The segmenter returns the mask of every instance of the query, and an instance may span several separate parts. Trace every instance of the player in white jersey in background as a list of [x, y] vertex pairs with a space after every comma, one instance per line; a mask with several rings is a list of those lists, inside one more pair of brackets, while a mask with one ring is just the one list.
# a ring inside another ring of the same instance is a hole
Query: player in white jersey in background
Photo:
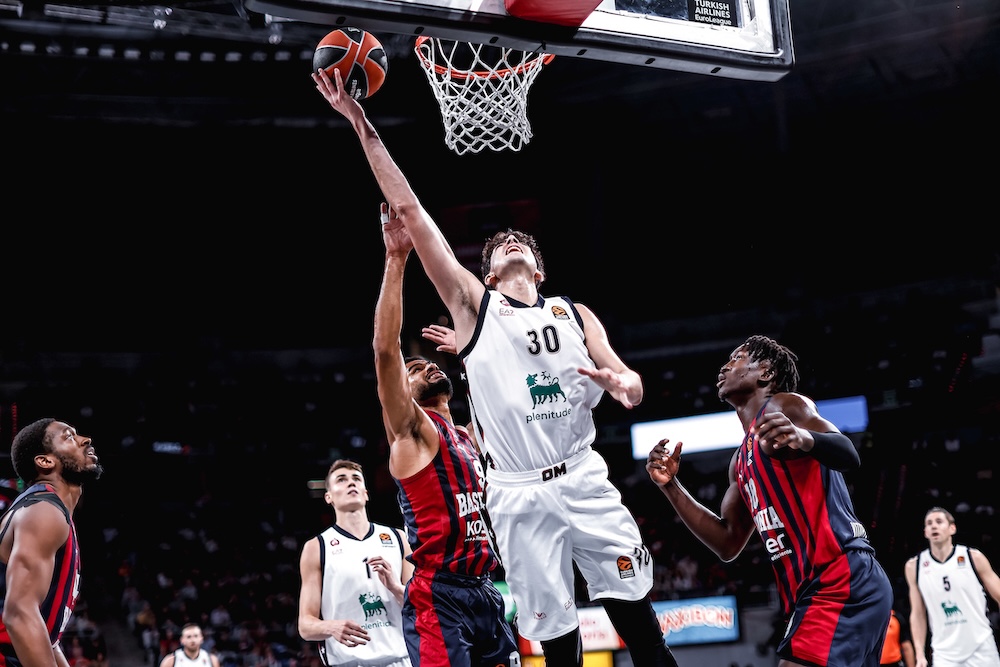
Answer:
[[320, 642], [320, 655], [326, 667], [411, 667], [404, 638], [401, 611], [406, 585], [413, 573], [413, 566], [406, 558], [412, 550], [399, 529], [371, 522], [367, 512], [368, 494], [361, 466], [353, 461], [341, 459], [332, 463], [325, 480], [325, 501], [335, 509], [335, 523], [305, 544], [300, 557], [301, 584], [298, 619], [299, 634], [304, 640]]
[[203, 648], [204, 636], [200, 625], [193, 623], [186, 623], [181, 630], [180, 641], [181, 647], [166, 655], [162, 660], [159, 667], [220, 667], [219, 657]]
[[601, 601], [637, 667], [677, 667], [649, 599], [653, 564], [636, 522], [609, 479], [606, 461], [590, 447], [597, 436], [592, 411], [606, 392], [628, 409], [643, 399], [642, 379], [612, 349], [604, 325], [589, 308], [563, 297], [542, 297], [537, 289], [546, 275], [533, 237], [513, 230], [497, 233], [484, 247], [482, 279], [462, 265], [437, 225], [426, 212], [358, 102], [344, 92], [340, 73], [335, 71], [333, 80], [321, 69], [312, 75], [319, 91], [352, 125], [392, 216], [404, 224], [425, 271], [448, 310], [455, 327], [456, 349], [465, 368], [473, 415], [473, 430], [486, 460], [489, 489], [486, 499], [508, 585], [517, 607], [517, 630], [523, 638], [541, 641], [547, 667], [579, 667], [584, 663], [575, 596], [574, 561], [586, 580], [590, 598]]
[[[926, 667], [929, 663], [936, 667], [1000, 667], [1000, 656], [987, 613], [987, 593], [1000, 604], [1000, 579], [981, 550], [952, 542], [956, 529], [954, 515], [940, 507], [933, 507], [925, 514], [924, 533], [930, 547], [907, 561], [904, 569], [909, 592], [911, 634], [916, 655], [916, 667]], [[926, 652], [928, 631], [930, 635], [930, 661]]]

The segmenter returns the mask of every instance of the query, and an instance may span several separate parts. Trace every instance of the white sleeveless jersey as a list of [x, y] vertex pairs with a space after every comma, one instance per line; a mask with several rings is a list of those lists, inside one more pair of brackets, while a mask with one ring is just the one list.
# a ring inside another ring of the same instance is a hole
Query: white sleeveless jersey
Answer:
[[182, 647], [174, 651], [174, 667], [212, 667], [212, 664], [209, 652], [203, 649], [199, 649], [199, 652], [195, 658], [188, 657]]
[[594, 381], [578, 372], [579, 367], [596, 368], [585, 346], [582, 322], [572, 302], [566, 297], [540, 297], [536, 305], [528, 306], [507, 297], [495, 290], [487, 290], [480, 310], [475, 335], [461, 354], [470, 398], [470, 409], [481, 449], [490, 467], [507, 472], [520, 472], [550, 467], [589, 447], [597, 436], [592, 412], [605, 392]]
[[931, 638], [931, 646], [934, 656], [956, 663], [964, 662], [987, 638], [992, 640], [993, 634], [987, 615], [987, 602], [985, 590], [974, 567], [968, 547], [955, 544], [952, 554], [943, 562], [936, 561], [927, 548], [918, 555], [916, 571], [917, 583], [926, 607]]
[[321, 619], [351, 619], [363, 626], [371, 638], [367, 644], [349, 648], [332, 637], [320, 642], [320, 655], [327, 666], [385, 663], [408, 658], [402, 627], [401, 606], [393, 595], [367, 565], [368, 558], [380, 555], [390, 563], [396, 576], [401, 575], [403, 560], [403, 547], [398, 530], [373, 522], [367, 536], [360, 540], [333, 525], [315, 538], [321, 540], [321, 565], [323, 572], [321, 599]]

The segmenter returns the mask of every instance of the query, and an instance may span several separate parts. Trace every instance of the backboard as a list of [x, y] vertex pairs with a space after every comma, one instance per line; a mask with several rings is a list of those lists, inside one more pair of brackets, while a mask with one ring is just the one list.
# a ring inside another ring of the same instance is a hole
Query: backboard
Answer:
[[769, 81], [779, 80], [791, 69], [794, 60], [787, 0], [247, 0], [246, 5], [252, 10], [277, 17], [333, 26], [351, 25], [377, 33], [386, 32], [495, 45], [525, 51], [630, 64], [737, 79]]

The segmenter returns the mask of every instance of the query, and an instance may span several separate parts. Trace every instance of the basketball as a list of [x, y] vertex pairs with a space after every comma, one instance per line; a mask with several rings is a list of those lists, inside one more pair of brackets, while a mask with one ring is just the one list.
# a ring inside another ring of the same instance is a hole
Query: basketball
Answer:
[[313, 55], [313, 73], [322, 67], [333, 80], [333, 69], [340, 69], [346, 92], [356, 100], [366, 99], [376, 93], [385, 81], [388, 68], [388, 59], [382, 44], [372, 33], [353, 27], [344, 27], [331, 31], [319, 43]]

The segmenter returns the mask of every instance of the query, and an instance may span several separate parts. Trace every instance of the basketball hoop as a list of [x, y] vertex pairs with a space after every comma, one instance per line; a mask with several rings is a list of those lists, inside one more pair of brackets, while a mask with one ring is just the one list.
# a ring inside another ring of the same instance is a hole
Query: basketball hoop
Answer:
[[530, 141], [532, 134], [526, 111], [528, 90], [543, 67], [553, 59], [555, 55], [421, 36], [416, 39], [415, 51], [438, 101], [444, 125], [446, 145], [460, 155], [469, 152], [477, 153], [488, 147], [496, 152], [505, 149], [519, 150]]

